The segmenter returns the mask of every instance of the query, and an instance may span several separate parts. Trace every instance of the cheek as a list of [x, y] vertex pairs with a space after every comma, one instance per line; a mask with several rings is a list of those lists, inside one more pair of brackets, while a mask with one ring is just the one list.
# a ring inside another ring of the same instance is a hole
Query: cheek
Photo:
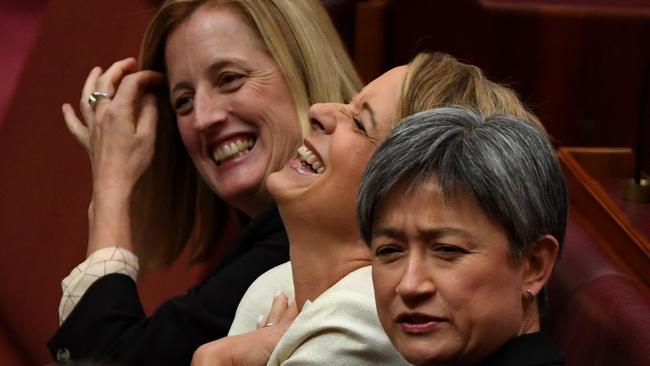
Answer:
[[298, 121], [297, 111], [293, 96], [288, 86], [277, 69], [268, 79], [251, 81], [240, 93], [236, 102], [241, 104], [238, 108], [252, 111], [259, 116], [263, 116], [270, 128], [276, 131], [293, 136], [300, 134], [300, 129]]
[[356, 188], [359, 187], [363, 173], [374, 150], [367, 146], [368, 142], [357, 138], [342, 139], [337, 140], [333, 139], [330, 148], [330, 158], [334, 164], [346, 174], [349, 186], [355, 188], [354, 192], [356, 198]]
[[[233, 110], [242, 111], [248, 111], [240, 115], [245, 119], [254, 124], [259, 128], [262, 135], [266, 135], [266, 139], [272, 144], [292, 149], [296, 147], [300, 144], [302, 137], [301, 127], [298, 118], [296, 109], [293, 102], [285, 100], [262, 100], [258, 98], [245, 98], [243, 95], [240, 99], [241, 103], [233, 106]], [[256, 104], [251, 105], [251, 101]]]
[[271, 127], [271, 130], [277, 140], [288, 148], [294, 149], [301, 144], [302, 136], [301, 129], [294, 111], [292, 108], [288, 108], [283, 114], [283, 116], [279, 116], [273, 119], [273, 123]]
[[[298, 124], [295, 119], [289, 120], [285, 118], [274, 118], [269, 120], [269, 126], [266, 133], [268, 135], [260, 140], [262, 145], [270, 155], [270, 165], [271, 171], [279, 171], [295, 153], [296, 149], [300, 145], [302, 138]], [[262, 130], [262, 135], [266, 134]]]
[[391, 306], [396, 296], [395, 288], [399, 280], [399, 276], [396, 272], [384, 267], [381, 265], [373, 264], [372, 275], [377, 309], [380, 320], [385, 329], [392, 317], [390, 312]]
[[502, 264], [482, 268], [475, 266], [473, 271], [465, 271], [456, 275], [454, 279], [449, 280], [449, 285], [439, 292], [450, 294], [446, 298], [450, 308], [455, 314], [455, 324], [470, 336], [474, 333], [485, 335], [498, 337], [497, 333], [503, 332], [507, 333], [516, 327], [521, 316], [521, 306], [518, 287], [520, 283], [517, 279], [518, 273], [506, 264]]
[[[200, 151], [200, 139], [198, 134], [193, 128], [189, 127], [190, 121], [181, 119], [177, 123], [180, 136], [181, 140], [189, 154], [193, 156], [197, 155]], [[184, 118], [187, 119], [187, 117]]]
[[292, 147], [297, 146], [301, 143], [302, 137], [302, 127], [299, 121], [298, 114], [295, 104], [293, 103], [292, 96], [288, 95], [286, 99], [278, 105], [276, 113], [274, 117], [276, 133], [284, 140], [288, 142]]

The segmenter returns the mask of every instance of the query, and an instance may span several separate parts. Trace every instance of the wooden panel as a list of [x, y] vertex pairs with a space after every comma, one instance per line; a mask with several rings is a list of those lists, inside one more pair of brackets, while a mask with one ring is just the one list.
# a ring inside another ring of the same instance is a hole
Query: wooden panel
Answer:
[[595, 178], [610, 178], [625, 179], [633, 176], [634, 162], [634, 157], [630, 148], [596, 148], [572, 147], [561, 150], [565, 151], [569, 151], [571, 156], [575, 159], [590, 177]]
[[[584, 225], [602, 249], [641, 286], [650, 289], [650, 242], [632, 222], [626, 214], [605, 191], [598, 181], [590, 172], [603, 176], [606, 172], [606, 167], [615, 167], [610, 178], [620, 178], [620, 174], [629, 167], [632, 154], [629, 149], [610, 149], [596, 148], [591, 151], [585, 148], [560, 148], [558, 154], [566, 176], [571, 206], [580, 222]], [[650, 211], [650, 204], [645, 209]]]
[[650, 3], [646, 0], [478, 0], [485, 6], [494, 9], [499, 9], [507, 11], [542, 11], [548, 14], [573, 15], [605, 16], [610, 17], [612, 16], [638, 18], [640, 16], [650, 16]]
[[[480, 67], [490, 79], [507, 84], [517, 91], [520, 96], [541, 119], [557, 146], [620, 146], [633, 147], [637, 145], [639, 111], [641, 103], [641, 81], [650, 61], [650, 17], [636, 11], [628, 11], [627, 15], [617, 10], [618, 4], [629, 0], [611, 0], [607, 11], [599, 10], [588, 0], [570, 0], [585, 5], [578, 9], [532, 6], [515, 8], [499, 7], [493, 4], [507, 1], [465, 0], [444, 1], [422, 0], [392, 0], [386, 17], [385, 44], [385, 69], [407, 62], [419, 51], [425, 50], [446, 52]], [[650, 169], [650, 151], [645, 152], [644, 168]], [[511, 0], [510, 3], [538, 3], [544, 0]], [[650, 131], [640, 138], [650, 145]], [[557, 0], [556, 4], [569, 2]]]
[[353, 56], [356, 67], [363, 82], [367, 83], [373, 80], [384, 72], [383, 68], [384, 56], [384, 43], [385, 17], [388, 5], [388, 2], [384, 0], [371, 0], [362, 2], [357, 5], [356, 17], [355, 36], [354, 43], [355, 47]]

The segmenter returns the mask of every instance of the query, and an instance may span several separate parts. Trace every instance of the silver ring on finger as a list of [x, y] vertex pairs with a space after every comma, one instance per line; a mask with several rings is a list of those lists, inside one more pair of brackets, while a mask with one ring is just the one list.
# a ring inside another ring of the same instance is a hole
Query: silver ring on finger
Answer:
[[268, 327], [274, 325], [274, 323], [270, 322], [265, 324], [264, 324], [263, 328]]
[[108, 93], [104, 92], [96, 91], [94, 91], [90, 93], [88, 101], [91, 107], [95, 107], [95, 106], [100, 100], [105, 98], [107, 99], [111, 99], [111, 97]]

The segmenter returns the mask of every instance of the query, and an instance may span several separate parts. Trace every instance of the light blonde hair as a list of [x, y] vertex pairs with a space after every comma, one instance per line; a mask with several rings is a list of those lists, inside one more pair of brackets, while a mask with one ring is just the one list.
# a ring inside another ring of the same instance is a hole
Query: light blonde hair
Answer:
[[420, 53], [410, 62], [408, 71], [402, 86], [401, 96], [398, 108], [398, 120], [412, 114], [443, 105], [455, 105], [473, 108], [481, 117], [488, 117], [494, 115], [506, 114], [516, 116], [533, 124], [545, 131], [539, 119], [526, 108], [513, 90], [498, 83], [493, 82], [487, 79], [479, 68], [473, 65], [462, 63], [452, 56], [442, 53]]
[[[206, 7], [226, 7], [236, 10], [254, 31], [258, 34], [281, 69], [292, 93], [303, 134], [309, 127], [307, 115], [310, 104], [321, 102], [340, 102], [350, 100], [361, 87], [361, 82], [325, 9], [319, 0], [168, 0], [162, 5], [147, 29], [140, 53], [140, 68], [165, 72], [165, 45], [169, 34], [199, 9]], [[175, 114], [169, 104], [169, 92], [165, 86], [160, 92], [160, 119], [158, 126], [155, 155], [151, 167], [138, 184], [132, 202], [132, 230], [134, 234], [135, 250], [143, 268], [168, 264], [176, 258], [187, 244], [192, 247], [192, 259], [196, 261], [207, 259], [223, 235], [229, 217], [233, 216], [233, 211], [202, 181], [183, 145], [176, 125]]]

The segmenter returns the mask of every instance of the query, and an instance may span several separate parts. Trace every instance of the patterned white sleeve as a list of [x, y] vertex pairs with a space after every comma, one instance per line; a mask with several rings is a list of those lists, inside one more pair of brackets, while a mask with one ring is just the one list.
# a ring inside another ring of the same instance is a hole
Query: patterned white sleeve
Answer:
[[73, 269], [69, 275], [63, 279], [61, 284], [63, 293], [59, 307], [59, 324], [62, 324], [74, 308], [79, 300], [89, 287], [93, 283], [102, 276], [113, 273], [122, 273], [127, 275], [135, 281], [139, 270], [138, 259], [133, 253], [126, 249], [118, 247], [106, 247], [98, 250], [90, 254], [86, 260]]

